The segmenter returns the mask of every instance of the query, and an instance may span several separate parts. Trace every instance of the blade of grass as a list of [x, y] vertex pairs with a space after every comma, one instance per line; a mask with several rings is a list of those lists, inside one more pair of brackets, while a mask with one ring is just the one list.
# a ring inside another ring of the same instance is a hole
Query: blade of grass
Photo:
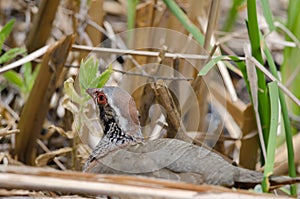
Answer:
[[175, 16], [185, 28], [188, 32], [192, 34], [196, 41], [198, 41], [202, 47], [204, 44], [204, 37], [203, 35], [198, 28], [198, 27], [193, 24], [193, 23], [182, 10], [176, 3], [174, 0], [163, 0], [163, 1], [167, 6], [168, 8]]
[[[139, 1], [140, 0], [128, 0], [128, 5], [127, 22], [127, 26], [128, 30], [133, 30], [135, 28], [136, 18], [136, 7]], [[128, 31], [127, 36], [127, 42], [129, 46], [133, 46], [134, 40], [134, 31]]]
[[26, 56], [10, 64], [4, 66], [0, 68], [0, 74], [18, 67], [28, 62], [32, 61], [42, 55], [45, 54], [49, 47], [48, 45], [46, 46], [45, 46]]
[[219, 61], [223, 60], [223, 59], [228, 61], [228, 59], [232, 61], [237, 63], [238, 66], [241, 62], [245, 67], [245, 65], [243, 61], [238, 58], [240, 57], [234, 56], [229, 56], [223, 55], [225, 56], [216, 56], [209, 60], [209, 62], [207, 62], [199, 72], [198, 74], [199, 76], [203, 76], [207, 75], [207, 74]]
[[26, 88], [31, 88], [27, 91], [29, 92], [30, 91], [32, 87], [30, 87], [31, 81], [32, 77], [33, 79], [32, 67], [31, 62], [27, 62], [29, 63], [24, 64], [21, 69], [22, 70], [23, 70], [24, 83], [23, 83]]
[[[261, 119], [261, 123], [264, 139], [265, 144], [266, 142], [266, 148], [267, 146], [268, 136], [269, 132], [270, 114], [269, 116], [270, 111], [268, 94], [267, 90], [265, 77], [263, 73], [260, 71], [256, 69], [256, 71], [258, 79], [258, 106], [259, 112]], [[251, 45], [252, 55], [255, 59], [256, 59], [262, 64], [263, 64], [263, 60], [260, 45], [260, 36], [258, 24], [257, 20], [256, 1], [254, 0], [247, 0], [248, 21], [247, 23], [248, 33]]]
[[198, 75], [201, 76], [205, 76], [218, 62], [222, 59], [226, 57], [227, 56], [218, 56], [213, 58], [199, 71]]
[[[286, 141], [288, 152], [288, 158], [289, 172], [289, 176], [294, 177], [296, 177], [296, 171], [294, 159], [294, 152], [292, 138], [292, 131], [288, 114], [288, 111], [287, 106], [285, 102], [285, 98], [282, 92], [279, 93], [280, 101], [283, 101], [282, 106], [283, 121], [284, 123], [286, 134], [285, 132], [286, 137]], [[297, 189], [296, 185], [291, 185], [291, 195], [294, 195], [294, 197], [297, 193]]]
[[299, 20], [297, 20], [299, 13], [300, 15], [299, 11], [300, 5], [300, 1], [289, 1], [288, 12], [287, 11], [288, 16], [287, 27], [291, 30], [295, 24], [293, 23]]
[[15, 23], [15, 19], [10, 20], [8, 23], [7, 22], [1, 30], [0, 33], [0, 51], [2, 48], [2, 46], [4, 42], [8, 36], [11, 32], [14, 24]]
[[269, 30], [271, 33], [274, 29], [275, 31], [275, 25], [274, 25], [272, 13], [270, 8], [269, 1], [267, 0], [261, 0], [261, 4], [263, 9], [263, 13], [267, 22], [269, 29]]
[[2, 75], [6, 78], [6, 80], [9, 82], [20, 88], [22, 87], [23, 83], [22, 77], [17, 72], [13, 71], [7, 71], [7, 72]]
[[[281, 105], [282, 107], [283, 121], [286, 128], [286, 135], [287, 147], [289, 151], [288, 154], [289, 174], [291, 177], [295, 177], [296, 173], [294, 161], [294, 153], [292, 139], [291, 127], [288, 115], [288, 111], [287, 108], [286, 103], [282, 103]], [[279, 93], [279, 98], [281, 102], [284, 102], [285, 100], [283, 93], [284, 92], [296, 103], [300, 106], [300, 101], [279, 81], [266, 69], [254, 58], [252, 56], [249, 61], [251, 61], [259, 70], [263, 71], [265, 75], [271, 79], [272, 81], [276, 81], [278, 85], [281, 89]], [[297, 193], [296, 186], [292, 184], [291, 189], [291, 194], [294, 195]]]
[[236, 21], [236, 17], [238, 13], [238, 10], [242, 3], [244, 3], [245, 0], [234, 0], [231, 8], [230, 9], [229, 14], [225, 22], [225, 25], [223, 26], [223, 30], [227, 32], [231, 31], [232, 27]]
[[140, 0], [128, 0], [128, 7], [127, 22], [127, 26], [128, 30], [130, 30], [135, 28], [135, 23], [136, 11], [136, 7], [139, 1]]
[[9, 50], [2, 55], [0, 57], [0, 64], [2, 64], [7, 62], [13, 59], [19, 55], [21, 55], [25, 53], [27, 51], [23, 48], [13, 48]]
[[96, 86], [98, 88], [102, 88], [107, 82], [110, 78], [110, 77], [113, 72], [113, 68], [111, 64], [104, 72], [103, 71], [99, 77], [97, 77], [97, 82], [98, 82]]
[[271, 112], [270, 117], [271, 115], [270, 122], [270, 131], [268, 143], [266, 165], [265, 163], [264, 172], [264, 177], [262, 183], [262, 188], [264, 192], [268, 192], [270, 187], [270, 184], [268, 178], [273, 174], [274, 168], [275, 151], [276, 147], [276, 140], [279, 123], [278, 123], [280, 111], [279, 113], [279, 98], [278, 87], [277, 82], [271, 82], [267, 84], [269, 89], [270, 107]]
[[[294, 40], [298, 48], [285, 47], [284, 52], [284, 61], [281, 67], [282, 79], [283, 83], [288, 83], [288, 87], [291, 92], [300, 99], [300, 91], [299, 87], [300, 81], [299, 74], [294, 79], [293, 75], [299, 66], [300, 58], [299, 54], [300, 52], [299, 47], [299, 43], [295, 41], [300, 39], [300, 1], [289, 1], [289, 5], [287, 13], [288, 16], [286, 25], [292, 34], [289, 34], [289, 32], [285, 31], [287, 33], [286, 40], [290, 41]], [[290, 111], [295, 115], [300, 115], [300, 107], [291, 101], [287, 99], [287, 103]], [[294, 128], [291, 129], [293, 134], [297, 133], [297, 130]]]
[[273, 76], [266, 68], [253, 57], [248, 57], [247, 59], [253, 63], [257, 68], [258, 69], [263, 72], [266, 76], [267, 77], [273, 81], [276, 81], [278, 84], [278, 86], [289, 98], [291, 100], [298, 106], [300, 107], [300, 99], [298, 99], [290, 90], [289, 91], [285, 85], [284, 85]]
[[[294, 150], [292, 138], [292, 131], [286, 102], [285, 97], [282, 91], [283, 90], [279, 90], [279, 96], [281, 107], [285, 132], [287, 149], [288, 151], [288, 155], [289, 175], [291, 177], [296, 177], [296, 171], [294, 157]], [[271, 72], [274, 76], [279, 82], [279, 76], [272, 56], [270, 51], [267, 46], [268, 45], [264, 45], [264, 52], [266, 56], [270, 69]], [[296, 185], [291, 185], [291, 194], [294, 195], [297, 193], [297, 189]]]
[[236, 62], [237, 65], [241, 72], [242, 72], [243, 76], [246, 86], [248, 92], [251, 99], [252, 102], [252, 98], [251, 95], [252, 97], [250, 86], [250, 84], [247, 76], [246, 65], [244, 61], [242, 62]]

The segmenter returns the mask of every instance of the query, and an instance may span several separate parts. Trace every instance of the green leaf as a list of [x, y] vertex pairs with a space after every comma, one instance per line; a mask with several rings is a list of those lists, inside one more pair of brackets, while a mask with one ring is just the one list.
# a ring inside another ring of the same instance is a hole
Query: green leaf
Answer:
[[[299, 25], [299, 17], [300, 1], [289, 1], [288, 10], [287, 15], [288, 13], [287, 28], [290, 29], [295, 34], [294, 30], [298, 29]], [[298, 37], [299, 39], [299, 36]]]
[[5, 72], [3, 75], [7, 81], [13, 84], [19, 88], [21, 91], [21, 89], [23, 85], [23, 80], [21, 76], [22, 75], [20, 75], [16, 72], [12, 70]]
[[28, 62], [24, 64], [21, 69], [22, 69], [24, 82], [24, 94], [26, 94], [30, 92], [32, 88], [38, 73], [40, 66], [41, 65], [38, 65], [36, 66], [34, 71], [32, 73], [32, 67], [31, 62]]
[[226, 56], [220, 56], [216, 57], [212, 59], [199, 71], [198, 76], [203, 76], [207, 74], [219, 61], [225, 57]]
[[231, 31], [232, 27], [236, 22], [236, 18], [238, 14], [239, 8], [245, 0], [233, 0], [233, 2], [227, 17], [224, 24], [223, 29], [223, 30], [227, 32]]
[[273, 20], [273, 18], [269, 3], [269, 0], [261, 0], [261, 4], [263, 9], [263, 13], [267, 22], [270, 32], [273, 32], [271, 31], [275, 30], [275, 26]]
[[184, 12], [177, 4], [174, 0], [163, 0], [163, 1], [172, 13], [180, 22], [185, 28], [188, 32], [192, 34], [196, 41], [198, 41], [201, 46], [205, 45], [204, 44], [204, 36], [199, 29], [188, 17]]
[[[300, 76], [295, 74], [298, 69], [300, 61], [300, 55], [299, 57], [300, 50], [298, 47], [294, 48], [289, 47], [285, 47], [284, 52], [284, 61], [280, 68], [282, 76], [282, 82], [287, 85], [288, 84], [289, 91], [290, 91], [300, 100], [300, 91], [299, 87], [300, 83]], [[294, 37], [293, 39], [286, 33], [286, 41], [295, 41], [300, 40], [300, 1], [289, 1], [288, 10], [287, 14], [288, 14], [286, 27]], [[289, 112], [295, 115], [300, 115], [300, 107], [287, 97], [286, 101], [289, 108]], [[298, 133], [298, 130], [292, 126], [292, 133], [294, 134]]]
[[85, 62], [82, 61], [80, 66], [79, 73], [79, 81], [81, 89], [81, 93], [82, 95], [86, 95], [85, 91], [88, 87], [89, 88], [95, 87], [95, 80], [97, 77], [98, 65], [98, 61], [94, 61], [94, 59], [93, 57], [89, 57]]
[[252, 94], [251, 92], [249, 79], [247, 73], [246, 65], [244, 61], [240, 61], [234, 60], [237, 62], [235, 62], [242, 73], [243, 75], [244, 80], [246, 84], [247, 90], [251, 99], [252, 102]]
[[32, 76], [32, 67], [31, 62], [29, 62], [25, 63], [22, 67], [22, 68], [24, 76], [25, 83], [28, 85], [28, 83]]
[[9, 61], [13, 59], [17, 56], [25, 53], [27, 51], [23, 48], [13, 48], [3, 54], [0, 58], [0, 64], [2, 64]]
[[274, 164], [276, 145], [276, 140], [279, 122], [278, 123], [280, 111], [279, 110], [279, 95], [277, 82], [271, 82], [267, 84], [269, 89], [270, 107], [271, 112], [270, 117], [270, 126], [268, 143], [267, 152], [267, 157], [264, 169], [264, 179], [263, 177], [262, 187], [264, 192], [268, 192], [270, 187], [270, 184], [268, 178], [273, 174], [274, 168]]
[[[33, 85], [38, 74], [40, 68], [40, 64], [36, 66], [33, 72], [32, 74], [31, 72], [30, 79], [28, 75], [28, 77], [27, 76], [24, 72], [24, 76], [26, 83], [27, 81], [27, 86], [29, 89], [29, 91], [32, 89]], [[30, 69], [32, 67], [30, 62], [26, 64], [30, 65]], [[26, 80], [27, 78], [29, 79], [27, 80]]]
[[15, 22], [15, 19], [10, 20], [1, 30], [0, 33], [0, 51], [2, 48], [2, 46], [4, 42], [7, 38], [10, 33], [11, 33], [13, 26]]
[[[250, 41], [251, 45], [252, 56], [259, 61], [262, 65], [264, 64], [260, 45], [261, 41], [258, 23], [257, 16], [256, 4], [256, 0], [247, 0], [247, 7], [248, 21], [246, 21], [246, 24]], [[259, 113], [261, 120], [261, 124], [263, 132], [264, 142], [267, 144], [269, 133], [270, 117], [269, 112], [270, 114], [270, 109], [269, 104], [270, 104], [268, 96], [268, 92], [266, 84], [266, 80], [264, 75], [260, 70], [256, 69], [257, 76], [258, 92], [258, 105]]]
[[128, 9], [127, 20], [127, 24], [128, 30], [130, 30], [134, 28], [135, 28], [136, 12], [136, 7], [139, 1], [140, 0], [128, 0]]
[[[294, 150], [292, 138], [292, 130], [289, 117], [289, 112], [285, 97], [282, 90], [279, 90], [279, 96], [283, 121], [285, 133], [286, 143], [288, 154], [288, 160], [289, 176], [292, 177], [296, 177], [296, 172], [294, 156]], [[296, 69], [292, 67], [299, 65], [298, 64], [298, 62], [294, 59], [298, 57], [299, 50], [295, 48], [292, 50], [296, 50], [295, 55], [297, 56], [287, 57], [285, 52], [285, 64], [281, 66], [282, 74], [284, 80], [285, 72], [284, 68], [288, 70], [289, 71], [293, 71]], [[264, 52], [272, 74], [279, 80], [279, 76], [271, 53], [266, 44], [264, 44]], [[292, 90], [294, 94], [299, 94], [299, 83], [296, 81], [294, 81], [295, 90]], [[294, 195], [297, 193], [297, 188], [295, 185], [291, 185], [291, 194]], [[286, 68], [287, 66], [287, 61], [288, 62], [295, 63]], [[295, 1], [291, 1], [290, 4], [293, 2]], [[299, 109], [298, 105], [296, 108]], [[286, 48], [285, 51], [289, 49]], [[296, 9], [299, 10], [299, 7]], [[298, 24], [297, 22], [296, 25]]]
[[78, 94], [74, 88], [74, 80], [71, 78], [67, 79], [64, 83], [64, 92], [69, 96], [71, 100], [81, 105], [83, 105], [83, 100]]
[[97, 76], [97, 82], [98, 82], [96, 87], [99, 88], [103, 87], [110, 78], [110, 77], [113, 72], [113, 69], [111, 64], [98, 78]]
[[[218, 56], [213, 58], [199, 71], [198, 76], [203, 76], [207, 74], [217, 63], [223, 59], [230, 59], [235, 62], [237, 63], [237, 65], [243, 64], [245, 69], [245, 65], [244, 61], [240, 60], [237, 56]], [[241, 71], [241, 68], [240, 69]]]
[[8, 86], [6, 85], [5, 84], [1, 82], [0, 85], [0, 92], [1, 92]]

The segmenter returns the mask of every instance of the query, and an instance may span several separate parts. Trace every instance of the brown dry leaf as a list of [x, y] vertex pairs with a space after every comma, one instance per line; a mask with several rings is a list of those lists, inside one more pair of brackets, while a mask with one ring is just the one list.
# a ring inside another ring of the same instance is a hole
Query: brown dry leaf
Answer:
[[64, 147], [66, 148], [57, 149], [59, 150], [52, 151], [39, 155], [35, 160], [36, 165], [39, 166], [43, 166], [48, 165], [46, 164], [54, 158], [58, 156], [61, 156], [72, 151], [72, 148], [70, 147]]
[[9, 153], [7, 152], [1, 152], [0, 155], [0, 162], [4, 165], [16, 165], [20, 166], [24, 165], [23, 163], [18, 161], [18, 160], [13, 159]]
[[63, 136], [68, 138], [69, 139], [73, 139], [75, 134], [73, 131], [66, 131], [63, 129], [54, 125], [52, 125], [47, 128], [49, 129], [53, 129], [57, 131], [57, 132]]

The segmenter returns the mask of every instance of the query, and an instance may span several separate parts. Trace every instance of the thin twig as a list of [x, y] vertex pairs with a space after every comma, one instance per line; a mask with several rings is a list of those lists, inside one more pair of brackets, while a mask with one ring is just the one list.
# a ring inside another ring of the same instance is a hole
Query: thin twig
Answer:
[[[159, 56], [159, 52], [149, 51], [132, 50], [128, 50], [112, 48], [95, 47], [80, 45], [74, 45], [71, 47], [75, 50], [92, 51], [98, 52], [111, 53], [127, 55], [132, 56], [130, 55], [135, 55], [150, 56], [155, 57]], [[24, 57], [16, 61], [1, 68], [0, 69], [0, 74], [18, 67], [28, 62], [36, 60], [36, 59], [44, 54], [47, 50], [49, 46], [50, 45], [47, 45], [43, 47]], [[210, 56], [206, 55], [192, 54], [172, 53], [166, 52], [165, 55], [166, 58], [171, 58], [176, 59], [174, 58], [190, 59], [201, 60], [205, 60]], [[229, 57], [227, 58], [222, 59], [222, 61], [233, 61]], [[241, 61], [246, 59], [243, 57], [238, 57]], [[211, 57], [214, 58], [215, 56]]]
[[24, 57], [16, 61], [1, 68], [0, 69], [0, 74], [4, 73], [5, 72], [20, 66], [37, 58], [46, 53], [46, 52], [49, 47], [49, 45], [47, 45], [43, 47]]
[[[106, 21], [105, 20], [103, 24], [107, 31], [108, 37], [112, 42], [112, 44], [116, 44], [111, 46], [114, 47], [118, 47], [120, 49], [128, 49], [128, 48], [122, 39], [122, 38], [118, 37], [120, 36], [115, 34], [111, 25], [111, 24]], [[147, 73], [144, 69], [136, 60], [132, 55], [128, 55], [128, 59], [133, 63], [135, 67], [139, 69], [143, 74], [147, 74]]]
[[287, 34], [293, 41], [296, 45], [299, 50], [300, 48], [300, 42], [297, 38], [290, 30], [280, 23], [279, 22], [275, 22], [274, 25], [279, 28]]
[[[80, 45], [75, 45], [75, 44], [71, 47], [75, 50], [91, 51], [107, 53], [112, 53], [124, 55], [138, 55], [143, 56], [158, 57], [160, 52], [158, 51], [151, 51], [135, 50], [117, 49], [113, 48], [95, 47]], [[206, 60], [210, 57], [207, 55], [194, 54], [174, 53], [166, 52], [165, 54], [165, 58], [171, 58], [175, 59], [176, 58], [189, 59], [202, 60]], [[229, 57], [227, 58], [222, 59], [222, 61], [232, 61], [232, 59], [230, 59]], [[243, 57], [236, 57], [241, 60], [245, 60], [245, 58]], [[216, 56], [211, 57], [214, 58], [218, 56]]]
[[278, 83], [278, 87], [293, 101], [300, 107], [300, 100], [291, 92], [279, 81], [261, 64], [253, 57], [248, 57], [249, 61], [250, 61], [260, 70], [269, 78], [273, 81], [276, 81]]
[[247, 75], [249, 79], [250, 85], [251, 94], [252, 98], [253, 106], [256, 118], [255, 116], [255, 120], [256, 119], [258, 133], [262, 151], [262, 154], [263, 156], [265, 162], [266, 160], [267, 155], [266, 150], [266, 144], [265, 144], [263, 132], [261, 123], [261, 119], [258, 108], [259, 99], [258, 98], [258, 86], [257, 79], [258, 81], [257, 74], [255, 69], [255, 65], [252, 61], [251, 63], [248, 58], [252, 58], [250, 47], [250, 44], [245, 44], [244, 46], [244, 50], [246, 58]]
[[137, 76], [145, 77], [157, 80], [157, 79], [166, 80], [171, 80], [186, 81], [190, 81], [194, 79], [192, 78], [186, 78], [174, 77], [158, 76], [151, 75], [139, 73], [131, 72], [127, 72], [122, 70], [114, 69], [113, 70], [113, 71], [118, 72], [124, 74], [130, 75]]
[[20, 119], [19, 115], [11, 108], [8, 104], [4, 103], [0, 100], [0, 106], [4, 107], [12, 116], [16, 121], [19, 121]]
[[208, 21], [206, 30], [204, 44], [204, 48], [205, 50], [209, 50], [211, 42], [211, 38], [212, 38], [215, 26], [217, 19], [217, 18], [220, 2], [219, 0], [213, 0], [215, 1], [211, 1], [211, 3], [210, 8]]
[[[47, 153], [51, 152], [45, 144], [39, 139], [37, 139], [37, 142], [40, 147]], [[54, 161], [61, 170], [66, 170], [66, 167], [61, 163], [57, 157], [54, 157], [53, 161]]]
[[3, 129], [1, 129], [0, 132], [0, 137], [9, 135], [18, 133], [21, 131], [19, 129], [15, 129], [9, 130], [5, 128]]
[[[137, 55], [148, 56], [156, 57], [159, 56], [159, 52], [157, 51], [150, 51], [134, 50], [118, 49], [99, 47], [94, 47], [79, 45], [74, 45], [71, 47], [75, 50], [93, 51], [98, 52], [112, 53], [121, 54]], [[188, 59], [194, 59], [205, 60], [209, 57], [208, 55], [190, 54], [172, 53], [166, 52], [165, 55], [166, 58], [174, 58], [178, 57]]]
[[245, 35], [247, 35], [247, 29], [243, 29], [230, 33], [228, 33], [226, 32], [225, 36], [222, 37], [217, 41], [221, 44], [223, 44], [232, 40], [235, 38], [240, 38], [245, 39]]

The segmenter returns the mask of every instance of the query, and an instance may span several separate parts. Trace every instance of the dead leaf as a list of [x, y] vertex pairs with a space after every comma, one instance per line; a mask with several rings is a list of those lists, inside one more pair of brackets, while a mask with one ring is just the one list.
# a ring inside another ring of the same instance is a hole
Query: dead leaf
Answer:
[[36, 158], [35, 162], [37, 166], [43, 166], [47, 165], [47, 163], [55, 158], [55, 157], [65, 155], [67, 153], [71, 152], [72, 150], [72, 148], [70, 147], [66, 147], [64, 148], [63, 148], [53, 151], [48, 152], [40, 155]]
[[47, 128], [49, 129], [53, 129], [57, 131], [57, 132], [63, 136], [68, 138], [69, 139], [73, 139], [75, 134], [73, 131], [66, 131], [63, 129], [54, 125], [51, 125]]

